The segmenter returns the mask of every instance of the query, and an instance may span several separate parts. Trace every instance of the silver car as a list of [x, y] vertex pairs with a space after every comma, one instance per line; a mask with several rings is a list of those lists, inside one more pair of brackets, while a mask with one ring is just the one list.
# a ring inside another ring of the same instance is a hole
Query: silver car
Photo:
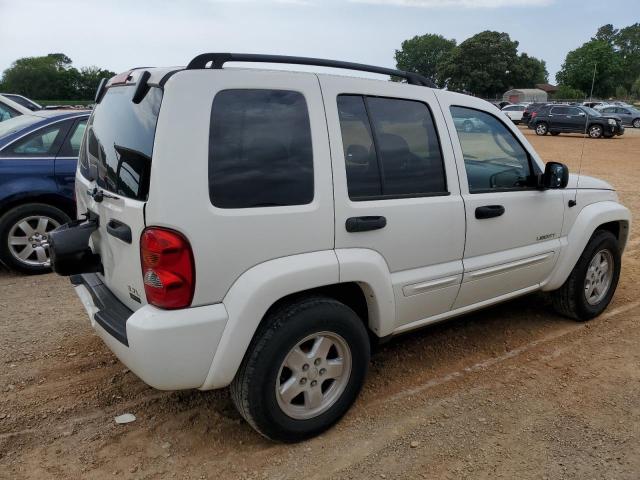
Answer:
[[599, 110], [601, 112], [607, 114], [615, 114], [615, 116], [619, 117], [624, 125], [630, 125], [636, 128], [640, 128], [640, 110], [632, 107], [612, 106], [608, 106]]

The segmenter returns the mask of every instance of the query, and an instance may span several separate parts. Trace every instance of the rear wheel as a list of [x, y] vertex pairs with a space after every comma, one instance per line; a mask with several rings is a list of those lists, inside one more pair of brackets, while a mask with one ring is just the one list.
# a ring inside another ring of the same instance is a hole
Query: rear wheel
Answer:
[[48, 250], [47, 251], [49, 233], [57, 227], [70, 221], [68, 215], [57, 208], [44, 204], [34, 204], [23, 205], [13, 208], [0, 218], [0, 259], [9, 267], [20, 272], [34, 274], [47, 272], [50, 270]]
[[545, 122], [541, 122], [536, 125], [535, 130], [536, 134], [542, 136], [546, 135], [548, 132], [548, 126]]
[[601, 138], [603, 135], [603, 130], [602, 126], [598, 125], [591, 125], [588, 130], [588, 133], [589, 137], [594, 138]]
[[561, 314], [574, 319], [582, 321], [588, 320], [601, 314], [610, 302], [616, 289], [619, 278], [621, 265], [618, 240], [610, 231], [598, 230], [593, 235], [568, 278], [561, 288], [553, 292], [553, 301], [555, 309]]
[[632, 121], [633, 128], [640, 128], [640, 118], [637, 118]]
[[362, 386], [368, 367], [370, 348], [367, 331], [358, 315], [346, 305], [328, 297], [310, 297], [280, 308], [267, 317], [254, 337], [231, 387], [232, 398], [237, 409], [250, 425], [267, 438], [287, 442], [299, 441], [320, 434], [343, 416], [355, 400]]

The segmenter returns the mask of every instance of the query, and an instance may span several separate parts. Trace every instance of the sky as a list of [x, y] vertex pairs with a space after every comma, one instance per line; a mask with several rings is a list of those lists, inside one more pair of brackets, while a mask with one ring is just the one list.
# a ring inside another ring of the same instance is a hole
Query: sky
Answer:
[[428, 33], [438, 34], [461, 41], [483, 30], [504, 31], [520, 43], [519, 50], [546, 61], [552, 83], [568, 51], [576, 48], [593, 36], [599, 26], [609, 23], [621, 28], [640, 20], [640, 0], [273, 0], [0, 0], [0, 71], [6, 70], [17, 58], [61, 52], [70, 57], [76, 67], [93, 65], [119, 72], [138, 66], [163, 66], [186, 65], [193, 56], [205, 52], [264, 53], [318, 57], [395, 67], [394, 53], [405, 39]]

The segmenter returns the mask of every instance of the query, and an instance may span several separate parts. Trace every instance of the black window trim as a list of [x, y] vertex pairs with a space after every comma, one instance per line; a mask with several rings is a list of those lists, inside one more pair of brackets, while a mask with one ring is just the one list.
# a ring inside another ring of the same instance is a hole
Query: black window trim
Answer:
[[[453, 116], [451, 112], [451, 107], [456, 107], [463, 108], [480, 112], [490, 115], [503, 125], [526, 153], [532, 178], [538, 178], [542, 173], [537, 164], [533, 160], [532, 156], [528, 149], [524, 146], [520, 140], [502, 120], [488, 111], [464, 105], [451, 104], [449, 107], [449, 113], [453, 120]], [[540, 191], [540, 187], [535, 186], [518, 187], [510, 188], [480, 189], [472, 191], [469, 186], [468, 179], [465, 166], [465, 177], [467, 180], [467, 190], [469, 194], [476, 194], [493, 193], [497, 192], [502, 193], [511, 192], [534, 191]], [[459, 139], [457, 127], [456, 130], [456, 134], [461, 150], [463, 149]], [[464, 151], [463, 153], [463, 167], [464, 165]]]
[[[370, 94], [341, 92], [336, 95], [336, 107], [339, 96], [351, 96], [362, 97], [371, 133], [378, 166], [381, 190], [384, 190], [383, 185], [384, 172], [381, 163], [378, 144], [377, 135], [374, 129], [368, 103], [368, 98], [379, 98], [391, 100], [395, 100], [412, 101], [423, 104], [427, 109], [431, 117], [436, 136], [441, 159], [445, 190], [441, 192], [418, 193], [364, 196], [356, 198], [351, 197], [348, 190], [348, 179], [346, 179], [346, 158], [344, 158], [344, 145], [341, 131], [341, 144], [345, 169], [345, 177], [347, 185], [347, 194], [349, 201], [356, 202], [399, 199], [416, 198], [423, 198], [449, 196], [451, 193], [448, 188], [447, 173], [441, 139], [434, 116], [429, 104], [419, 99]], [[340, 120], [338, 117], [338, 122], [340, 125]]]

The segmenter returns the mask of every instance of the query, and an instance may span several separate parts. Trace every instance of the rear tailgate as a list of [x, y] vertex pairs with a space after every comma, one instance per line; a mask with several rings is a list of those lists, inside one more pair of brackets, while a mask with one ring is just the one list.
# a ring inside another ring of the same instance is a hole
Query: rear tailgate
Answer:
[[152, 87], [139, 104], [133, 103], [132, 98], [135, 88], [135, 77], [133, 82], [124, 85], [110, 86], [89, 120], [80, 155], [76, 183], [76, 195], [79, 214], [93, 212], [99, 216], [99, 227], [91, 236], [91, 249], [100, 255], [104, 273], [100, 276], [103, 282], [121, 302], [134, 311], [147, 303], [144, 292], [140, 258], [140, 238], [145, 226], [144, 212], [148, 191], [156, 124], [163, 92], [158, 88]]

